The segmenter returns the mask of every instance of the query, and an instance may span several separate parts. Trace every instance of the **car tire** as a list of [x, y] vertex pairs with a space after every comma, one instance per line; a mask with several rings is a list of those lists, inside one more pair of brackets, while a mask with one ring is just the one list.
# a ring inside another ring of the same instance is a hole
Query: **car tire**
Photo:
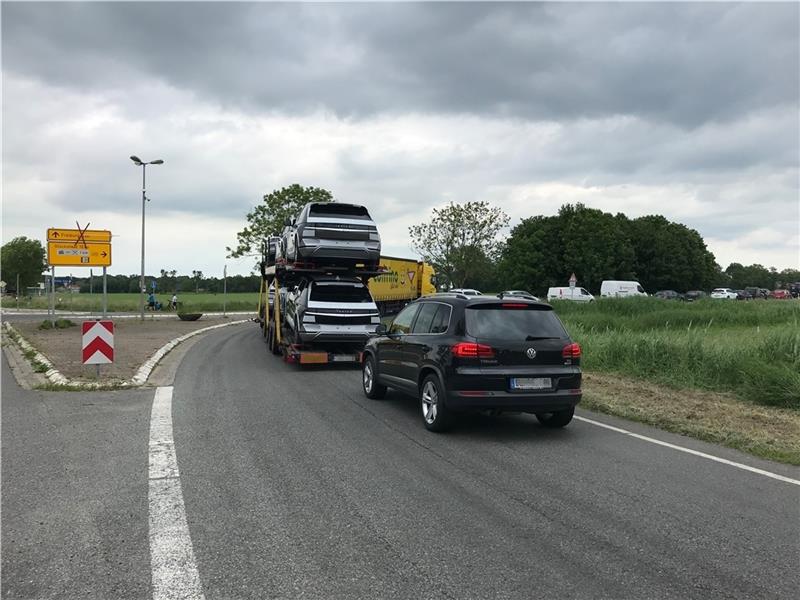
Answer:
[[377, 373], [374, 358], [368, 355], [362, 366], [362, 388], [366, 397], [370, 399], [377, 400], [384, 398], [387, 391], [387, 387], [379, 383], [377, 379]]
[[445, 399], [444, 388], [438, 376], [432, 374], [425, 378], [420, 389], [420, 406], [425, 427], [430, 431], [439, 432], [447, 431], [452, 423], [452, 416], [445, 403]]
[[561, 428], [570, 423], [574, 415], [574, 406], [568, 409], [560, 411], [545, 413], [536, 413], [536, 417], [543, 427], [552, 428]]

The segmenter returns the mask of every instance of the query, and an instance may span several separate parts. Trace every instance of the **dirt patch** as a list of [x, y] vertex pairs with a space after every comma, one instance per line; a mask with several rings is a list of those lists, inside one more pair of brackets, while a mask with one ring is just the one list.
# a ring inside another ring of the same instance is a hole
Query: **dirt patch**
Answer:
[[[240, 319], [206, 318], [191, 322], [182, 321], [177, 318], [173, 319], [156, 319], [141, 321], [134, 319], [122, 319], [114, 320], [115, 362], [109, 365], [102, 365], [100, 370], [102, 382], [111, 382], [130, 379], [144, 362], [166, 343], [173, 339], [199, 329]], [[96, 370], [94, 365], [84, 366], [81, 361], [81, 323], [76, 321], [76, 326], [65, 329], [39, 330], [40, 321], [14, 323], [13, 327], [38, 350], [46, 356], [63, 375], [72, 380], [96, 381]]]
[[676, 390], [613, 374], [588, 373], [584, 372], [583, 407], [641, 422], [677, 433], [720, 444], [773, 460], [800, 465], [800, 414], [796, 411], [757, 405], [728, 394], [694, 390]]

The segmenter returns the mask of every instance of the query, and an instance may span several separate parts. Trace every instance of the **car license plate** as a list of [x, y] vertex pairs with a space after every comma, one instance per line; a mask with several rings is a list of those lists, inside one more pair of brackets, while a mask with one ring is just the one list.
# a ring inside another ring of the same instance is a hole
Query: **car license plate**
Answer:
[[357, 362], [357, 356], [349, 354], [337, 354], [333, 356], [333, 362]]
[[518, 390], [538, 390], [549, 389], [552, 387], [551, 378], [511, 378], [511, 389]]

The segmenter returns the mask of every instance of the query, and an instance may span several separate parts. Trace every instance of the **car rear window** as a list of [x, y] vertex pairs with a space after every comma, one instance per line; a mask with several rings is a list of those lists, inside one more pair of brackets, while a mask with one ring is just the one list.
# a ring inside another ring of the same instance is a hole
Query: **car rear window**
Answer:
[[469, 335], [479, 339], [500, 339], [508, 341], [529, 341], [533, 339], [548, 338], [567, 338], [568, 336], [561, 322], [553, 311], [537, 307], [533, 308], [505, 308], [495, 305], [467, 307], [466, 313], [466, 330]]
[[367, 288], [362, 285], [316, 283], [312, 286], [310, 299], [313, 301], [324, 302], [361, 303], [372, 303], [373, 300]]
[[366, 208], [362, 206], [346, 204], [332, 203], [325, 203], [323, 204], [315, 204], [311, 206], [309, 212], [310, 216], [317, 216], [324, 215], [329, 216], [334, 215], [349, 218], [363, 219], [368, 220], [370, 216]]

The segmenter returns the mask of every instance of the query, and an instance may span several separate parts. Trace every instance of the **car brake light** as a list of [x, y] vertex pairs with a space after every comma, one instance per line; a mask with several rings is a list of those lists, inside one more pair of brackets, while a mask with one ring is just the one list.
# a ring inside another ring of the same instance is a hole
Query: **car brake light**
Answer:
[[502, 303], [501, 306], [503, 308], [519, 309], [523, 309], [527, 308], [528, 305], [523, 303]]
[[495, 354], [494, 350], [491, 346], [470, 342], [461, 342], [451, 346], [451, 352], [453, 356], [460, 358], [494, 358]]
[[562, 351], [562, 357], [566, 359], [576, 359], [581, 357], [581, 350], [580, 345], [576, 343], [572, 343], [564, 347]]

